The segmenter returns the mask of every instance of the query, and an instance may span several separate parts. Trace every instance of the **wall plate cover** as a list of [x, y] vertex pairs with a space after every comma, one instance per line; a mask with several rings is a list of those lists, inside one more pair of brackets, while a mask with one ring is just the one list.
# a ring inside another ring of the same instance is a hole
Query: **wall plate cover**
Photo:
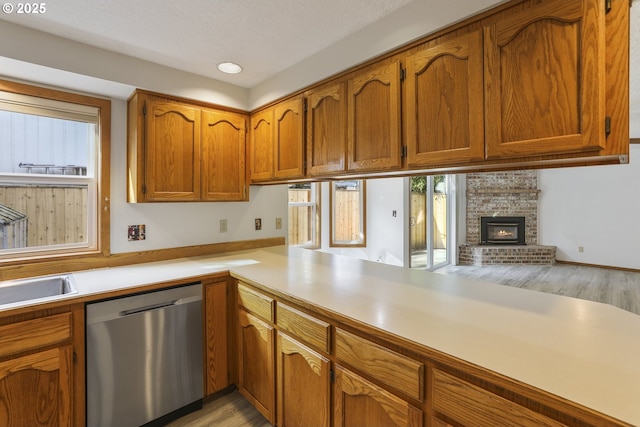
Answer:
[[134, 241], [145, 240], [146, 236], [146, 228], [144, 224], [140, 225], [132, 225], [128, 226], [128, 241]]

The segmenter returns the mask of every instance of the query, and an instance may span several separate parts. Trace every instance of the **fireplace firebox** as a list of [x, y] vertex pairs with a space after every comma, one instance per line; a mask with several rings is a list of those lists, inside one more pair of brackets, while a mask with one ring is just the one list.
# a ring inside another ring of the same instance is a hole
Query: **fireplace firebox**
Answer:
[[481, 244], [486, 245], [525, 245], [525, 217], [516, 217], [510, 216], [508, 217], [481, 217]]

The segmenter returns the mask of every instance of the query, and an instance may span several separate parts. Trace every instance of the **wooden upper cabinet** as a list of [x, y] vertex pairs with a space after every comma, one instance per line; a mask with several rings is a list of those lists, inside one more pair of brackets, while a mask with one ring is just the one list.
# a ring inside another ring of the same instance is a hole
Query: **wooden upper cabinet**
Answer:
[[491, 159], [598, 150], [605, 146], [605, 4], [598, 0], [550, 0], [509, 15], [484, 28], [485, 66], [485, 116], [487, 157]]
[[304, 102], [302, 96], [276, 104], [274, 108], [275, 143], [274, 154], [276, 160], [274, 174], [275, 178], [295, 178], [304, 176]]
[[346, 171], [347, 141], [347, 88], [346, 81], [321, 87], [307, 92], [306, 130], [307, 156], [307, 173], [311, 176], [319, 176]]
[[198, 200], [200, 196], [200, 110], [196, 108], [149, 98], [146, 102], [145, 115], [146, 154], [145, 171], [146, 201], [191, 201]]
[[371, 171], [397, 169], [401, 168], [401, 121], [400, 84], [400, 61], [394, 61], [363, 70], [348, 80], [348, 169], [356, 171]]
[[267, 109], [251, 115], [250, 157], [250, 178], [252, 182], [266, 181], [272, 179], [274, 175], [274, 132], [273, 109]]
[[407, 163], [409, 167], [456, 163], [484, 159], [483, 80], [482, 32], [478, 31], [423, 49], [408, 57], [406, 61], [406, 112], [405, 123], [406, 129]]
[[246, 116], [229, 112], [206, 110], [202, 110], [202, 200], [247, 200], [247, 179], [245, 165], [246, 127]]
[[127, 177], [128, 183], [127, 201], [134, 202], [234, 201], [247, 200], [246, 149], [246, 122], [248, 115], [220, 109], [210, 108], [205, 104], [137, 90], [128, 101]]

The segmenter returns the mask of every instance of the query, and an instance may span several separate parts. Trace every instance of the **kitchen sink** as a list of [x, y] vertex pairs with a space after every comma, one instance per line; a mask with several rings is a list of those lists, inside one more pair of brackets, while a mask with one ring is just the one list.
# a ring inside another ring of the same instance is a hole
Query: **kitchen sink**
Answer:
[[71, 274], [49, 276], [3, 282], [0, 282], [0, 306], [6, 304], [39, 300], [51, 297], [69, 294], [74, 294], [78, 292], [75, 282]]

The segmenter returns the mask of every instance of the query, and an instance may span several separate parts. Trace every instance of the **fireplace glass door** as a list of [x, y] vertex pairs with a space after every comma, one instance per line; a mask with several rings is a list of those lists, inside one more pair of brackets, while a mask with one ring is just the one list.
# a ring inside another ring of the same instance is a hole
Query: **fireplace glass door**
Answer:
[[525, 245], [525, 217], [481, 217], [481, 243], [489, 245], [504, 244], [508, 244]]

